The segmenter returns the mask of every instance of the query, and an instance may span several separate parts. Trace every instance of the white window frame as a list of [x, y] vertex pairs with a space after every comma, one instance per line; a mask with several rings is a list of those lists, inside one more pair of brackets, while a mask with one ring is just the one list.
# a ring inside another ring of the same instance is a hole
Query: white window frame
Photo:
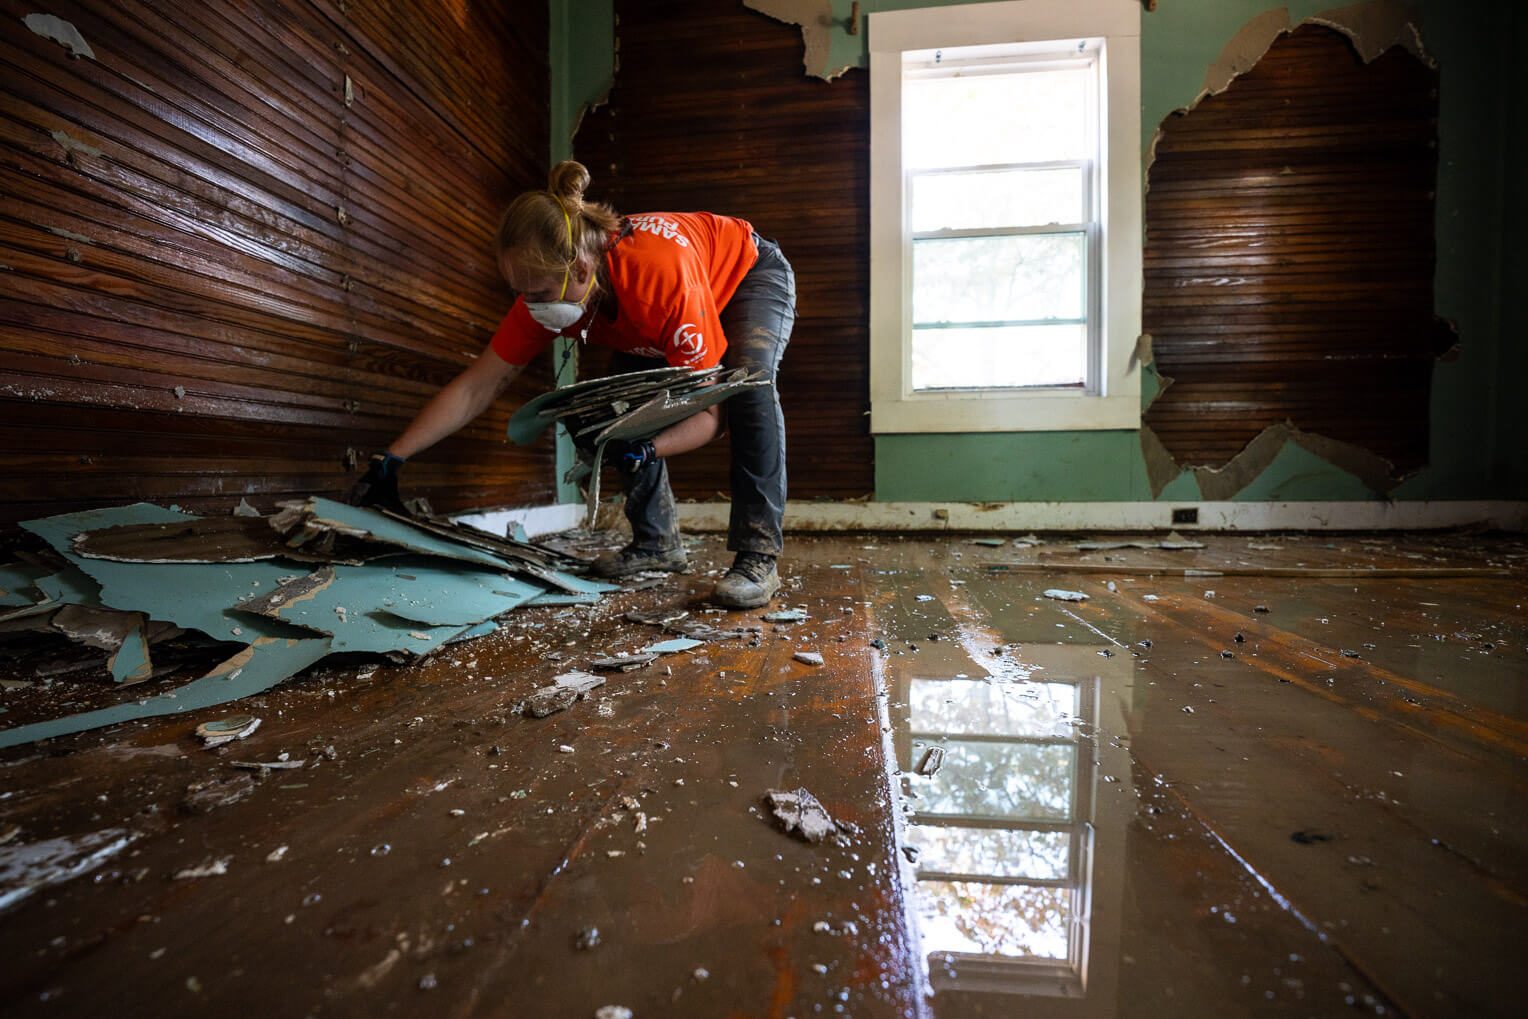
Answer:
[[[871, 13], [868, 20], [871, 80], [871, 425], [872, 433], [981, 432], [1136, 429], [1140, 427], [1140, 370], [1131, 361], [1141, 330], [1142, 258], [1142, 192], [1140, 126], [1139, 0], [1008, 0], [956, 6]], [[1088, 386], [913, 391], [911, 375], [911, 294], [912, 234], [907, 217], [906, 170], [902, 161], [902, 99], [904, 53], [928, 49], [1019, 44], [1082, 39], [1101, 39], [1100, 72], [1103, 80], [1100, 188], [1098, 192], [1101, 265], [1095, 265], [1098, 334], [1091, 346]]]

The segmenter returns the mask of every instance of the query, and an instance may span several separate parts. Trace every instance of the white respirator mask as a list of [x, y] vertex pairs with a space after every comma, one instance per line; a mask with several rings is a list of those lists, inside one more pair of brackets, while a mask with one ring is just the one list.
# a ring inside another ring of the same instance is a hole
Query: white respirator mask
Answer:
[[[526, 307], [532, 319], [548, 330], [560, 332], [574, 325], [582, 319], [585, 313], [585, 304], [594, 289], [592, 284], [586, 288], [583, 298], [577, 302], [564, 300], [569, 283], [571, 266], [564, 269], [564, 278], [558, 300], [546, 302], [526, 302]], [[568, 234], [569, 247], [573, 248], [571, 225], [566, 208], [562, 207]]]

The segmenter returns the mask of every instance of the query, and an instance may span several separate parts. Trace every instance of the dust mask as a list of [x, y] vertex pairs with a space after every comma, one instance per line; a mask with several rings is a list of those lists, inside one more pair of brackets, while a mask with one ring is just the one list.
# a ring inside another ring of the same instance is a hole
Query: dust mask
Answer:
[[[532, 319], [548, 330], [560, 332], [576, 324], [585, 315], [585, 304], [594, 289], [592, 283], [585, 291], [583, 298], [577, 302], [564, 300], [570, 277], [570, 266], [564, 269], [564, 278], [558, 300], [547, 302], [525, 302]], [[573, 245], [571, 226], [565, 207], [563, 212], [568, 231], [569, 247]]]

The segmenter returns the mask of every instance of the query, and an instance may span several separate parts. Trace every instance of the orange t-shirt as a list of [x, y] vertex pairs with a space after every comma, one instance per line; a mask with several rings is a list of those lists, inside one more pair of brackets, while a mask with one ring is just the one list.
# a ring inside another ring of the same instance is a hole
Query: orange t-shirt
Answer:
[[[645, 213], [628, 217], [633, 229], [606, 252], [608, 279], [620, 306], [614, 321], [595, 311], [588, 327], [589, 341], [638, 355], [664, 359], [668, 365], [702, 369], [717, 366], [727, 346], [718, 315], [758, 257], [752, 224], [734, 217], [701, 213]], [[492, 338], [492, 350], [509, 364], [526, 365], [559, 334], [534, 321], [523, 299], [518, 296]]]

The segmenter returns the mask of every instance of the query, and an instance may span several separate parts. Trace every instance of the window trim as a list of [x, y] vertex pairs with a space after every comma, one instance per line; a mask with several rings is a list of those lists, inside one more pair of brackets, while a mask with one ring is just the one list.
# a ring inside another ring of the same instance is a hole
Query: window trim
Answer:
[[[871, 433], [994, 432], [1140, 428], [1140, 370], [1132, 361], [1141, 326], [1142, 262], [1142, 188], [1140, 139], [1139, 4], [1134, 0], [1009, 0], [998, 2], [871, 13], [868, 21], [871, 79]], [[902, 162], [901, 107], [904, 52], [1082, 38], [1103, 40], [1099, 59], [1106, 90], [1101, 102], [1106, 130], [1101, 140], [1105, 163], [1097, 217], [1105, 239], [1095, 248], [1101, 327], [1097, 366], [1089, 366], [1098, 391], [1091, 393], [1078, 386], [1013, 389], [912, 391], [911, 382], [911, 236]]]

